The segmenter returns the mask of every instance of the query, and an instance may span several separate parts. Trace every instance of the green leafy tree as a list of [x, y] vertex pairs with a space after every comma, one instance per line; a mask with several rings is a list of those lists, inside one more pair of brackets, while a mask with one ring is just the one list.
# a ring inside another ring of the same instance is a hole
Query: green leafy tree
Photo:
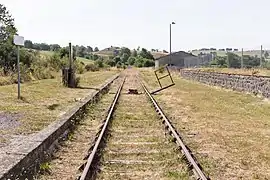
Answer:
[[94, 63], [97, 67], [102, 68], [104, 67], [104, 64], [102, 60], [96, 60]]
[[126, 53], [124, 53], [121, 58], [121, 62], [124, 64], [127, 63], [127, 62], [129, 58], [131, 56]]
[[229, 68], [240, 68], [241, 66], [241, 58], [237, 55], [233, 53], [228, 52], [227, 55], [227, 63]]
[[104, 63], [112, 67], [116, 66], [116, 64], [114, 60], [112, 59], [108, 59], [104, 61]]
[[153, 55], [148, 51], [144, 48], [143, 47], [139, 54], [141, 57], [148, 59], [154, 59]]
[[33, 45], [32, 41], [28, 40], [25, 40], [24, 45], [24, 47], [29, 49], [33, 49]]
[[218, 66], [223, 67], [227, 66], [226, 57], [218, 56], [216, 58], [217, 65], [220, 65]]
[[96, 46], [94, 49], [95, 52], [98, 52], [99, 50], [98, 46], [97, 48]]
[[134, 64], [136, 60], [136, 58], [132, 56], [130, 58], [129, 56], [128, 63], [130, 65], [134, 65]]
[[134, 49], [132, 52], [131, 56], [136, 57], [137, 57], [138, 53], [137, 54], [137, 50]]
[[80, 57], [84, 57], [87, 53], [87, 48], [83, 46], [76, 46], [77, 51], [77, 55]]
[[267, 59], [269, 57], [269, 53], [266, 51], [265, 50], [264, 57]]
[[14, 70], [14, 66], [16, 63], [16, 53], [15, 48], [12, 41], [13, 41], [13, 35], [15, 35], [17, 31], [14, 24], [14, 20], [11, 16], [9, 12], [3, 4], [0, 4], [0, 66], [3, 67], [5, 75], [6, 74], [7, 74], [9, 70]]
[[131, 57], [131, 52], [129, 48], [123, 47], [123, 49], [122, 47], [119, 55], [122, 56], [125, 54], [127, 54], [129, 58], [130, 55]]
[[61, 46], [57, 44], [51, 44], [50, 46], [50, 50], [53, 51], [57, 51], [61, 49]]
[[91, 46], [87, 46], [87, 53], [89, 53], [93, 52], [93, 48]]
[[115, 58], [114, 56], [114, 60], [117, 65], [120, 61], [121, 64], [121, 58], [118, 56], [116, 56]]

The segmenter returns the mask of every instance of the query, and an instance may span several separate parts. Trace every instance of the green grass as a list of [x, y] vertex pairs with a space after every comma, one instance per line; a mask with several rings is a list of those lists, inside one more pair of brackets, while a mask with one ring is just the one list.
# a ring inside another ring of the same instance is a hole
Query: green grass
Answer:
[[[185, 141], [194, 153], [203, 167], [210, 176], [211, 179], [248, 179], [251, 177], [259, 177], [259, 179], [268, 179], [270, 166], [270, 138], [269, 134], [270, 124], [270, 105], [269, 100], [265, 100], [243, 93], [226, 90], [220, 88], [212, 87], [195, 82], [184, 80], [177, 76], [173, 76], [176, 85], [161, 92], [155, 97], [165, 111], [168, 116], [183, 136]], [[155, 78], [153, 71], [146, 70], [142, 70], [142, 74], [144, 79], [152, 89], [158, 88], [158, 84]]]
[[62, 114], [74, 105], [77, 101], [96, 90], [92, 88], [95, 88], [117, 73], [117, 71], [108, 71], [88, 72], [79, 76], [81, 77], [80, 84], [80, 88], [73, 89], [64, 87], [61, 83], [60, 75], [55, 79], [50, 79], [31, 82], [22, 84], [21, 89], [21, 94], [24, 100], [17, 100], [17, 86], [15, 83], [14, 85], [0, 86], [0, 111], [6, 112], [17, 113], [22, 117], [18, 120], [21, 124], [18, 128], [14, 129], [2, 130], [0, 132], [4, 134], [27, 134], [39, 131], [54, 121]]
[[[76, 57], [76, 59], [86, 64], [93, 64], [94, 62], [95, 61], [84, 58], [80, 57]], [[48, 56], [52, 56], [54, 52], [52, 51], [40, 51], [40, 53]]]
[[77, 60], [83, 62], [85, 64], [93, 64], [94, 62], [95, 61], [84, 58], [80, 57], [76, 57]]

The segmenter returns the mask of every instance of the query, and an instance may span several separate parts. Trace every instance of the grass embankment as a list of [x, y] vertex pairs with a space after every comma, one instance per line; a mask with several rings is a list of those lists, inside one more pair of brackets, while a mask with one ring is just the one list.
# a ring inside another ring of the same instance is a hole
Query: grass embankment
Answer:
[[252, 75], [269, 76], [270, 76], [270, 70], [257, 68], [251, 69], [242, 69], [226, 68], [199, 68], [193, 69], [195, 68], [189, 68], [192, 70], [199, 70], [209, 72], [215, 72], [226, 73], [239, 74]]
[[[201, 164], [212, 179], [270, 179], [270, 138], [269, 134], [270, 124], [270, 106], [269, 102], [249, 95], [237, 92], [225, 90], [181, 79], [179, 76], [173, 76], [176, 85], [161, 92], [154, 96], [164, 109], [166, 113], [180, 133], [183, 135], [184, 140], [195, 154]], [[157, 89], [158, 85], [153, 71], [147, 70], [142, 70], [142, 75], [144, 79], [152, 89]]]
[[119, 71], [113, 70], [110, 71], [106, 71], [88, 72], [82, 75], [80, 81], [80, 88], [75, 88], [73, 89], [64, 87], [61, 83], [60, 75], [55, 79], [50, 79], [30, 82], [28, 83], [22, 84], [21, 93], [23, 100], [17, 100], [17, 86], [15, 83], [14, 85], [0, 86], [0, 112], [7, 113], [16, 114], [20, 117], [16, 119], [18, 121], [19, 125], [15, 127], [11, 127], [5, 128], [0, 130], [1, 135], [8, 134], [27, 134], [35, 132], [41, 130], [52, 122], [56, 120], [57, 117], [66, 112], [69, 108], [73, 106], [76, 101], [80, 98], [84, 97], [94, 91], [97, 86], [104, 83], [106, 80], [116, 74]]

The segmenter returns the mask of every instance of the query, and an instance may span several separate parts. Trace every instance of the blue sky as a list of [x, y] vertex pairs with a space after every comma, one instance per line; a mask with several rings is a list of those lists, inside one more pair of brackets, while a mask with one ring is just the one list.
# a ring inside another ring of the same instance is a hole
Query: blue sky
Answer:
[[126, 46], [130, 48], [142, 47], [169, 50], [169, 23], [175, 20], [176, 24], [172, 26], [172, 51], [187, 50], [205, 47], [211, 47], [224, 48], [228, 47], [250, 49], [259, 49], [261, 44], [266, 48], [270, 49], [270, 25], [269, 14], [270, 0], [228, 0], [224, 1], [218, 0], [123, 0], [48, 0], [44, 1], [34, 0], [0, 0], [0, 2], [8, 8], [15, 19], [16, 26], [22, 36], [35, 42], [57, 43], [61, 45], [67, 45], [70, 40], [74, 44], [90, 45], [105, 48], [112, 45], [121, 46]]

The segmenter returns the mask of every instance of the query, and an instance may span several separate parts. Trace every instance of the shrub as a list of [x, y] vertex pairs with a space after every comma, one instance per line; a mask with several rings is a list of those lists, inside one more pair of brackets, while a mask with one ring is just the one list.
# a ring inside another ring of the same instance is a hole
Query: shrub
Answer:
[[76, 77], [75, 82], [75, 86], [76, 88], [79, 87], [80, 79], [80, 77]]
[[100, 69], [94, 64], [87, 64], [85, 67], [86, 71], [97, 71]]
[[96, 60], [94, 63], [97, 67], [102, 68], [104, 67], [103, 61], [101, 60]]
[[122, 67], [121, 61], [120, 63], [119, 61], [116, 65], [116, 66], [118, 69]]
[[85, 66], [83, 62], [75, 61], [74, 64], [75, 71], [79, 74], [83, 74], [85, 70]]

